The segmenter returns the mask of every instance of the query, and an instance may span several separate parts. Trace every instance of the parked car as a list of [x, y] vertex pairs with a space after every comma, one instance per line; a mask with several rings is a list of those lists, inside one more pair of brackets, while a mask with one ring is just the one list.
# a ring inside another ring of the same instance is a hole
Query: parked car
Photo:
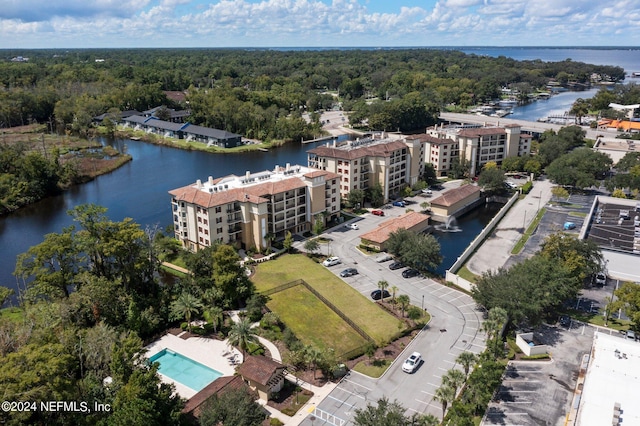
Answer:
[[395, 270], [403, 268], [404, 266], [401, 262], [395, 261], [389, 265], [389, 269], [391, 270]]
[[417, 352], [413, 352], [404, 362], [402, 366], [402, 370], [407, 373], [413, 373], [419, 366], [422, 361], [421, 353]]
[[370, 212], [374, 215], [379, 216], [384, 216], [384, 212], [383, 210], [375, 209], [377, 210], [373, 210]]
[[596, 285], [605, 286], [607, 282], [607, 277], [605, 273], [604, 272], [600, 272], [596, 274], [595, 279], [595, 283]]
[[346, 224], [345, 226], [346, 228], [354, 230], [358, 230], [359, 228], [359, 226], [357, 224], [353, 223], [349, 224]]
[[427, 196], [432, 196], [433, 194], [432, 190], [430, 189], [423, 189], [422, 188], [421, 193]]
[[559, 324], [564, 327], [568, 327], [571, 323], [571, 318], [567, 315], [561, 315], [559, 319]]
[[337, 257], [329, 257], [323, 261], [323, 265], [327, 267], [333, 266], [341, 263], [340, 259]]
[[571, 222], [565, 222], [563, 226], [563, 229], [566, 230], [571, 230], [576, 228], [576, 227], [575, 223]]
[[405, 207], [406, 205], [404, 201], [400, 200], [398, 201], [394, 201], [392, 204], [393, 206], [398, 207]]
[[390, 293], [386, 290], [383, 291], [379, 289], [378, 290], [374, 290], [371, 294], [371, 298], [374, 300], [379, 300], [382, 298], [386, 298], [390, 297]]
[[384, 253], [380, 253], [375, 259], [376, 262], [379, 263], [383, 263], [392, 260], [393, 258], [390, 254], [386, 253], [382, 252]]
[[358, 270], [354, 268], [348, 268], [340, 272], [340, 276], [343, 277], [350, 277], [358, 274]]
[[626, 335], [626, 337], [627, 339], [635, 341], [636, 340], [636, 336], [634, 331], [630, 330], [627, 330]]
[[417, 270], [412, 268], [408, 268], [410, 269], [407, 269], [402, 272], [402, 276], [405, 278], [410, 278], [415, 277], [420, 275], [420, 272]]

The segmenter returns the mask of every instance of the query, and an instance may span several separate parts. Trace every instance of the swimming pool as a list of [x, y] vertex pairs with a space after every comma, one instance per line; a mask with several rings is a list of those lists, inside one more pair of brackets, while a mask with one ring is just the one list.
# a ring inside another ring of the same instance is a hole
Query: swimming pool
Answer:
[[175, 381], [196, 391], [200, 391], [210, 383], [222, 376], [221, 373], [189, 358], [168, 349], [164, 349], [150, 358], [150, 362], [158, 362], [160, 366], [158, 371], [162, 374]]

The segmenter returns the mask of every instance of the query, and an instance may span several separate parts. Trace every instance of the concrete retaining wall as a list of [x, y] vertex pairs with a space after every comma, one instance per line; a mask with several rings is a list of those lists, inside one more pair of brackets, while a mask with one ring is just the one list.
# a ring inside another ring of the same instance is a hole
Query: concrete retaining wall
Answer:
[[474, 285], [475, 284], [457, 275], [456, 273], [464, 264], [471, 255], [480, 245], [518, 199], [520, 194], [517, 191], [507, 202], [483, 230], [470, 244], [451, 267], [446, 271], [445, 278], [446, 280], [455, 284], [459, 287], [470, 292]]

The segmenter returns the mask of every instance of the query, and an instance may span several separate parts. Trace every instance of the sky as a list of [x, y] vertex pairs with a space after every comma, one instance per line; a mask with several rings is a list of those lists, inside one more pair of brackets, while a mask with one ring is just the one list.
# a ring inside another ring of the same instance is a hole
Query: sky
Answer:
[[351, 47], [442, 46], [640, 46], [640, 0], [269, 0], [1, 0], [0, 5], [0, 48], [167, 47]]

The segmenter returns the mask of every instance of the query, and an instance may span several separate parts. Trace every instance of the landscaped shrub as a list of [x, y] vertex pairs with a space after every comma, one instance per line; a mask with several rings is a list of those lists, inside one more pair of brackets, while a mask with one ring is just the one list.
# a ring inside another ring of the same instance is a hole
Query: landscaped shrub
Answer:
[[549, 359], [551, 355], [547, 354], [539, 354], [537, 355], [525, 356], [521, 357], [521, 360], [536, 360]]
[[407, 310], [407, 317], [412, 320], [416, 320], [420, 319], [423, 315], [423, 310], [417, 307], [412, 305]]
[[522, 185], [521, 190], [523, 194], [528, 194], [531, 190], [533, 187], [533, 185], [531, 181], [529, 181]]
[[283, 426], [284, 424], [283, 422], [276, 418], [271, 418], [269, 422], [270, 426]]

